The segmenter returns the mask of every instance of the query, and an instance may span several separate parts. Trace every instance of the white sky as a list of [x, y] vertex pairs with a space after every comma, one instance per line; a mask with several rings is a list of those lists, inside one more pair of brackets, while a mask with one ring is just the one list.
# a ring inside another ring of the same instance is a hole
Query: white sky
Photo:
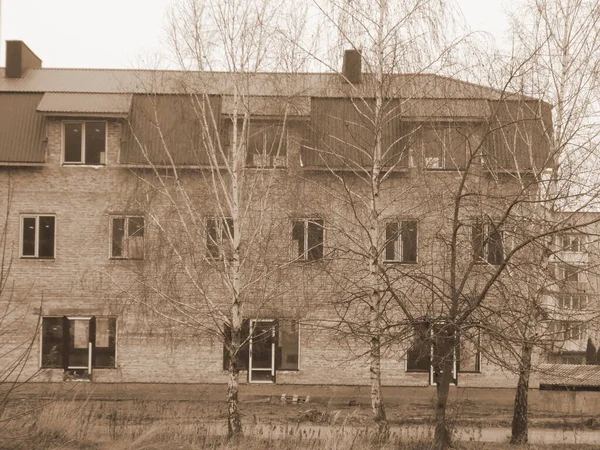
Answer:
[[[163, 33], [165, 12], [171, 0], [105, 0], [93, 2], [86, 0], [0, 0], [0, 67], [5, 65], [5, 40], [22, 40], [43, 60], [43, 67], [115, 68], [135, 68], [156, 65], [156, 55], [161, 49], [161, 37]], [[500, 43], [504, 40], [508, 24], [505, 11], [519, 0], [455, 0], [461, 8], [466, 21], [472, 31], [487, 31]]]

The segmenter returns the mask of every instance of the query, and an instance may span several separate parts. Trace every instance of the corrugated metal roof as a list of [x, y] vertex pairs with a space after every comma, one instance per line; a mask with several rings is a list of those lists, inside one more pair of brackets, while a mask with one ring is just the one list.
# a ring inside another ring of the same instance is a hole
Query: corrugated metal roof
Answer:
[[36, 108], [42, 97], [42, 93], [0, 93], [0, 163], [45, 163], [45, 154], [44, 150], [45, 118], [36, 112]]
[[61, 114], [80, 113], [97, 114], [126, 115], [129, 111], [131, 106], [132, 94], [101, 94], [79, 93], [45, 93], [37, 108], [37, 111], [48, 114]]
[[[354, 85], [343, 83], [339, 75], [332, 73], [262, 73], [250, 74], [219, 72], [164, 71], [90, 69], [42, 69], [30, 69], [22, 78], [11, 79], [4, 77], [4, 69], [0, 69], [0, 92], [69, 92], [92, 93], [158, 93], [171, 94], [195, 92], [213, 95], [231, 95], [240, 85], [241, 79], [248, 95], [290, 97], [295, 96], [318, 97], [374, 97], [377, 86], [368, 74], [364, 74], [362, 83]], [[474, 99], [500, 99], [504, 94], [499, 90], [433, 74], [397, 74], [389, 77], [385, 95], [391, 98]]]
[[558, 386], [579, 387], [600, 387], [600, 366], [596, 365], [578, 365], [556, 364], [541, 364], [539, 368], [540, 374], [540, 385]]
[[[130, 122], [123, 127], [123, 142], [119, 159], [120, 164], [145, 165], [153, 164], [169, 166], [173, 163], [177, 165], [201, 166], [210, 164], [208, 149], [215, 148], [217, 144], [216, 136], [220, 120], [221, 97], [213, 96], [207, 102], [204, 97], [195, 97], [187, 95], [133, 95]], [[217, 129], [214, 128], [213, 117], [217, 124]]]

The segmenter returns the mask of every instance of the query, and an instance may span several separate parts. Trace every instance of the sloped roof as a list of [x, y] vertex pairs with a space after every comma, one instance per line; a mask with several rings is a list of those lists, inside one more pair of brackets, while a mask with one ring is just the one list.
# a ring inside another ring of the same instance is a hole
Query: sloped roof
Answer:
[[44, 144], [43, 145], [45, 117], [36, 112], [36, 108], [43, 94], [39, 93], [0, 93], [0, 158], [3, 163], [13, 164], [22, 163], [30, 164], [35, 163], [43, 163], [45, 159]]
[[[164, 71], [136, 70], [87, 69], [42, 69], [30, 69], [22, 78], [5, 78], [4, 69], [0, 69], [0, 92], [64, 92], [93, 93], [136, 93], [183, 94], [191, 91], [212, 95], [227, 95], [233, 92], [241, 77], [247, 87], [247, 95], [288, 97], [295, 96], [322, 97], [374, 96], [374, 85], [370, 76], [364, 74], [362, 83], [355, 85], [343, 83], [339, 75], [332, 73], [265, 73], [245, 74], [220, 72]], [[386, 82], [387, 86], [386, 95], [394, 98], [475, 99], [497, 100], [503, 97], [502, 91], [444, 76], [429, 74], [400, 74], [389, 77]]]
[[539, 369], [540, 373], [540, 385], [574, 387], [600, 387], [600, 365], [585, 365], [551, 364], [541, 364]]
[[47, 114], [90, 114], [99, 114], [126, 115], [129, 111], [131, 106], [132, 94], [100, 94], [78, 93], [53, 93], [51, 92], [44, 95], [37, 107], [37, 111]]

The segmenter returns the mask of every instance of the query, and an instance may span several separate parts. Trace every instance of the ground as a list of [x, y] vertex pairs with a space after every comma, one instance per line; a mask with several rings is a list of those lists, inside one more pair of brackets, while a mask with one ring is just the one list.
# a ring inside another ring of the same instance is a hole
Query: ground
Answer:
[[[361, 448], [384, 449], [426, 449], [430, 440], [433, 388], [389, 388], [384, 391], [392, 439], [386, 444], [376, 444], [371, 427], [368, 387], [276, 386], [242, 386], [240, 398], [246, 437], [242, 443], [226, 443], [223, 438], [226, 422], [225, 387], [220, 385], [142, 384], [116, 385], [84, 383], [45, 384], [31, 383], [19, 387], [12, 392], [0, 420], [0, 449], [21, 450], [34, 448], [42, 450], [59, 449], [70, 450], [145, 449], [150, 450], [166, 448], [188, 450], [202, 448], [241, 450], [271, 448], [284, 450]], [[510, 426], [514, 391], [510, 389], [461, 389], [453, 392], [450, 413], [457, 431], [457, 448], [498, 450], [506, 448], [506, 427]], [[555, 411], [542, 401], [538, 391], [531, 391], [531, 446], [522, 448], [600, 448], [585, 443], [600, 442], [598, 417], [588, 414], [563, 414]], [[300, 400], [297, 404], [288, 400], [296, 394]], [[281, 394], [286, 394], [287, 402], [281, 402]], [[302, 402], [309, 395], [309, 402]]]

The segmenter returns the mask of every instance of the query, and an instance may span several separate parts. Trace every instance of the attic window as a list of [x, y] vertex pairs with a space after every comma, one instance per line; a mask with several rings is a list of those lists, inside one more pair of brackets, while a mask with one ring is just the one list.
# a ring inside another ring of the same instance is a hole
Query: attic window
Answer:
[[249, 127], [249, 132], [247, 138], [247, 166], [259, 168], [272, 167], [285, 167], [287, 162], [287, 141], [284, 129], [281, 125], [265, 122], [253, 124]]
[[83, 165], [104, 165], [106, 162], [106, 122], [102, 121], [79, 121], [77, 122], [64, 122], [63, 135], [64, 148], [63, 157], [63, 164], [68, 165], [76, 164]]

